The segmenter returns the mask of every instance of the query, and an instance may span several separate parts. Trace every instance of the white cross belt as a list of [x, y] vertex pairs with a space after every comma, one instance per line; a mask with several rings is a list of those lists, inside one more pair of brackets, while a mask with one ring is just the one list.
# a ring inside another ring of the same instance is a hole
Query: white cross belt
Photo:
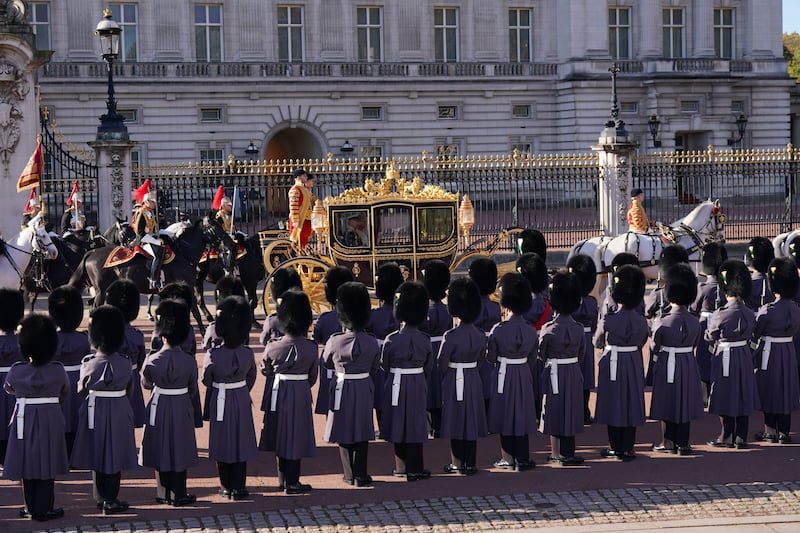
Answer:
[[717, 348], [722, 350], [722, 377], [729, 377], [730, 361], [730, 348], [747, 346], [749, 341], [743, 340], [738, 341], [720, 341]]
[[281, 381], [299, 381], [308, 380], [308, 374], [287, 374], [279, 373], [274, 375], [273, 386], [272, 385], [271, 396], [270, 411], [276, 411], [278, 393]]
[[342, 391], [345, 380], [353, 380], [366, 379], [370, 377], [370, 373], [355, 373], [349, 374], [342, 372], [338, 372], [336, 375], [337, 378], [334, 396], [334, 410], [337, 411], [340, 409], [341, 403]]
[[678, 347], [662, 346], [660, 350], [668, 353], [667, 366], [667, 383], [674, 383], [674, 378], [676, 365], [675, 358], [675, 353], [693, 353], [695, 348], [691, 346], [685, 347]]
[[558, 359], [558, 358], [547, 359], [546, 366], [550, 367], [550, 372], [551, 390], [552, 394], [557, 395], [559, 394], [558, 377], [558, 367], [562, 365], [573, 364], [578, 363], [578, 357], [571, 358]]
[[226, 392], [227, 390], [243, 388], [247, 386], [245, 379], [240, 381], [229, 383], [219, 383], [215, 382], [212, 384], [213, 388], [218, 389], [217, 395], [216, 416], [216, 421], [221, 422], [224, 418], [224, 413], [226, 397]]
[[163, 388], [156, 386], [153, 389], [150, 407], [150, 418], [149, 422], [151, 426], [156, 426], [156, 420], [157, 406], [161, 395], [170, 396], [178, 396], [188, 394], [188, 387], [180, 388]]
[[393, 375], [392, 388], [392, 406], [398, 406], [399, 402], [399, 398], [402, 376], [405, 375], [410, 375], [423, 374], [424, 370], [421, 366], [416, 368], [391, 368], [390, 371]]
[[497, 390], [498, 394], [503, 394], [504, 391], [505, 379], [507, 369], [507, 365], [512, 365], [525, 364], [528, 362], [527, 358], [514, 358], [498, 357], [499, 366], [498, 373], [498, 377]]
[[24, 436], [24, 418], [26, 405], [59, 404], [59, 398], [55, 397], [23, 398], [16, 398], [17, 440], [23, 440]]
[[767, 370], [771, 351], [771, 345], [774, 343], [788, 343], [793, 342], [793, 337], [785, 337], [763, 336], [762, 338], [764, 341], [764, 346], [762, 352], [761, 363], [760, 370]]
[[460, 363], [452, 362], [448, 363], [448, 367], [456, 370], [455, 382], [456, 390], [456, 401], [463, 401], [464, 381], [464, 369], [473, 368], [477, 368], [477, 361], [474, 362], [464, 362]]
[[93, 430], [95, 426], [95, 412], [96, 398], [99, 397], [105, 398], [124, 397], [127, 393], [125, 389], [120, 390], [89, 390], [87, 406], [88, 429]]
[[618, 369], [618, 353], [629, 353], [638, 351], [640, 347], [633, 346], [607, 345], [606, 349], [609, 354], [609, 361], [610, 381], [613, 382], [617, 381]]
[[64, 366], [64, 370], [67, 372], [75, 372], [80, 371], [82, 365], [80, 364], [76, 365]]

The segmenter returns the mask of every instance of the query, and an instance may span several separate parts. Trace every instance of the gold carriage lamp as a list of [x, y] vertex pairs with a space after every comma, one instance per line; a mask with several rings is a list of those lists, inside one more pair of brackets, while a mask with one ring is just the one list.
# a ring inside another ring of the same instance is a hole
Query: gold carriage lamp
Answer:
[[468, 244], [469, 236], [471, 229], [474, 225], [475, 221], [475, 211], [472, 203], [467, 195], [464, 195], [459, 207], [458, 210], [459, 225], [464, 235], [465, 244]]
[[321, 200], [317, 199], [313, 208], [311, 216], [311, 226], [319, 241], [323, 240], [327, 236], [328, 222], [327, 212]]

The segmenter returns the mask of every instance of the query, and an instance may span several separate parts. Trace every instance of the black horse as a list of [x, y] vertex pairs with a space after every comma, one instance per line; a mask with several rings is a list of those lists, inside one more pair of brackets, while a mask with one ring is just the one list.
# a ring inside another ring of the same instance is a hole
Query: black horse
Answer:
[[[233, 250], [234, 244], [229, 235], [207, 217], [203, 217], [193, 223], [173, 239], [163, 235], [164, 240], [173, 250], [175, 257], [170, 263], [162, 265], [161, 270], [167, 283], [176, 282], [183, 282], [192, 287], [196, 285], [197, 271], [197, 264], [206, 246]], [[68, 283], [80, 289], [88, 282], [95, 291], [94, 305], [98, 306], [103, 302], [106, 289], [116, 279], [128, 279], [134, 282], [141, 293], [151, 294], [155, 292], [149, 288], [150, 259], [138, 254], [129, 261], [118, 266], [107, 268], [103, 266], [116, 246], [106, 246], [87, 253]], [[200, 313], [196, 304], [191, 311], [201, 331], [204, 329]], [[150, 317], [150, 305], [147, 313]]]
[[134, 231], [129, 222], [123, 220], [117, 219], [115, 223], [111, 226], [102, 234], [102, 238], [110, 245], [115, 245], [130, 246], [134, 241], [136, 236]]
[[[241, 233], [237, 233], [235, 237], [236, 242], [243, 247], [246, 253], [235, 261], [235, 268], [246, 290], [253, 315], [253, 325], [259, 325], [255, 318], [254, 311], [258, 304], [258, 295], [257, 284], [266, 277], [266, 270], [263, 262], [258, 235], [247, 237]], [[214, 320], [205, 304], [203, 296], [205, 280], [215, 284], [227, 273], [221, 257], [201, 262], [198, 266], [198, 272], [195, 290], [196, 290], [198, 302], [208, 321]]]
[[53, 236], [52, 241], [58, 250], [58, 256], [52, 260], [46, 259], [43, 255], [35, 254], [24, 273], [22, 280], [22, 285], [25, 298], [32, 312], [39, 293], [48, 292], [69, 282], [70, 278], [84, 256], [88, 251], [102, 246], [104, 241], [101, 237], [94, 236], [87, 230], [79, 230], [67, 233], [62, 237]]

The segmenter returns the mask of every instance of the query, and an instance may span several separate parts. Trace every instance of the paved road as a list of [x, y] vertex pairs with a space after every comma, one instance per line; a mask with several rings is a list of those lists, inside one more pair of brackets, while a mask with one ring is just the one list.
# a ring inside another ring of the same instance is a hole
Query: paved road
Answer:
[[[767, 531], [758, 524], [773, 517], [784, 531], [800, 529], [800, 444], [754, 444], [747, 450], [716, 450], [701, 444], [719, 432], [719, 421], [710, 415], [692, 427], [692, 441], [697, 455], [683, 457], [651, 453], [648, 447], [659, 439], [659, 425], [650, 421], [637, 433], [637, 460], [626, 464], [600, 458], [599, 450], [607, 444], [605, 426], [588, 427], [577, 439], [580, 452], [588, 462], [579, 468], [564, 468], [545, 463], [550, 446], [543, 435], [532, 436], [531, 447], [537, 467], [530, 472], [514, 473], [491, 468], [500, 448], [496, 435], [479, 441], [478, 459], [479, 473], [471, 478], [452, 477], [439, 472], [449, 460], [448, 442], [430, 440], [425, 447], [426, 466], [435, 473], [430, 480], [412, 483], [390, 476], [393, 461], [391, 445], [378, 440], [370, 445], [369, 469], [376, 481], [372, 488], [355, 488], [342, 483], [337, 449], [320, 441], [324, 419], [317, 415], [318, 457], [303, 461], [303, 480], [315, 487], [309, 495], [287, 496], [277, 490], [274, 456], [266, 453], [249, 466], [248, 484], [253, 498], [233, 503], [216, 495], [218, 485], [214, 465], [205, 458], [208, 435], [207, 426], [197, 433], [202, 465], [189, 471], [190, 490], [199, 496], [197, 505], [178, 509], [156, 505], [153, 473], [146, 468], [124, 473], [121, 497], [133, 505], [128, 513], [111, 517], [100, 516], [91, 500], [90, 473], [83, 471], [73, 472], [57, 483], [56, 504], [67, 509], [64, 519], [39, 525], [16, 518], [23, 498], [18, 484], [0, 480], [0, 531], [27, 531], [45, 526], [56, 531], [115, 531], [138, 530], [173, 531], [227, 530], [326, 531], [449, 531], [557, 527], [570, 527], [574, 531], [631, 529], [703, 526], [722, 520], [734, 525], [751, 524], [753, 531]], [[264, 380], [260, 375], [254, 390], [254, 414], [260, 422], [262, 414], [256, 409], [263, 394]], [[760, 415], [751, 416], [751, 435], [761, 420]], [[141, 319], [136, 324], [149, 332], [151, 324]], [[253, 332], [250, 345], [257, 346], [257, 333]]]

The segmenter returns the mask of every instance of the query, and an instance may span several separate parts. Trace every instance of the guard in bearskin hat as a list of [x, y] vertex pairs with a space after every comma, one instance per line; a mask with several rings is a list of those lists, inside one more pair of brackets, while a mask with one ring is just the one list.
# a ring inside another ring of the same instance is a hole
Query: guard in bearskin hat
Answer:
[[[728, 259], [727, 251], [723, 244], [714, 242], [706, 244], [702, 250], [701, 271], [705, 276], [705, 281], [699, 282], [697, 298], [690, 307], [690, 311], [700, 318], [701, 340], [707, 331], [708, 320], [713, 312], [724, 304], [725, 300], [723, 292], [718, 283], [717, 275], [721, 264]], [[700, 374], [704, 389], [704, 402], [707, 406], [710, 389], [710, 371], [711, 355], [705, 342], [699, 342], [695, 352]]]
[[[502, 320], [499, 304], [490, 299], [497, 289], [497, 280], [498, 272], [496, 263], [489, 257], [478, 257], [469, 266], [468, 275], [477, 285], [481, 294], [482, 307], [481, 312], [474, 325], [488, 335], [494, 326]], [[484, 399], [488, 410], [490, 400], [492, 396], [493, 372], [492, 365], [488, 362], [479, 366], [479, 371], [483, 385]]]
[[[247, 297], [243, 283], [238, 277], [227, 275], [219, 279], [215, 286], [214, 296], [216, 305], [229, 296], [238, 296]], [[223, 339], [217, 334], [216, 327], [216, 319], [210, 322], [207, 327], [202, 342], [202, 347], [207, 350], [222, 343]], [[244, 344], [249, 344], [246, 340]]]
[[[618, 269], [625, 265], [631, 265], [639, 267], [639, 262], [638, 257], [630, 253], [622, 252], [617, 254], [613, 257], [608, 275], [608, 282], [601, 298], [602, 302], [599, 312], [599, 318], [602, 319], [605, 314], [614, 312], [618, 310], [618, 306], [612, 296], [613, 279], [614, 275]], [[637, 306], [637, 310], [644, 316], [645, 309], [644, 306], [644, 298]]]
[[726, 298], [726, 303], [711, 315], [705, 337], [712, 355], [711, 378], [712, 385], [708, 411], [720, 416], [722, 427], [720, 435], [707, 443], [712, 446], [731, 448], [745, 448], [747, 444], [748, 418], [755, 408], [755, 392], [753, 354], [749, 344], [755, 324], [755, 315], [745, 302], [751, 293], [752, 283], [749, 271], [742, 261], [728, 259], [719, 268], [719, 282]]
[[583, 378], [584, 415], [584, 424], [589, 425], [593, 423], [589, 403], [591, 391], [595, 389], [595, 367], [593, 337], [597, 328], [598, 316], [598, 306], [597, 301], [591, 294], [596, 282], [597, 274], [594, 261], [590, 256], [583, 254], [576, 254], [567, 261], [567, 270], [576, 274], [581, 284], [581, 292], [582, 296], [580, 307], [571, 316], [583, 326], [586, 339], [585, 347], [586, 351], [581, 367]]
[[[272, 303], [277, 309], [278, 300], [283, 293], [291, 289], [303, 290], [302, 281], [296, 269], [292, 267], [286, 267], [275, 270], [271, 277], [270, 294]], [[261, 333], [259, 337], [261, 344], [265, 346], [270, 339], [279, 337], [283, 334], [279, 330], [277, 318], [277, 312], [269, 315], [264, 321]]]
[[[428, 292], [430, 299], [426, 320], [420, 325], [420, 330], [428, 334], [431, 338], [432, 353], [436, 356], [439, 352], [444, 333], [453, 327], [453, 320], [447, 305], [441, 301], [446, 297], [450, 276], [449, 266], [442, 261], [437, 259], [426, 261], [422, 270], [424, 285]], [[442, 401], [441, 386], [441, 376], [438, 365], [433, 365], [428, 377], [427, 413], [428, 419], [428, 429], [431, 437], [438, 438], [440, 433]]]
[[[13, 364], [23, 360], [19, 349], [16, 331], [18, 325], [24, 315], [24, 300], [22, 292], [16, 289], [0, 288], [0, 387], [4, 381], [6, 375]], [[0, 394], [0, 465], [3, 465], [9, 437], [9, 426], [14, 413], [15, 403], [13, 397], [6, 394]]]
[[324, 438], [325, 442], [338, 443], [343, 472], [343, 482], [360, 487], [371, 485], [372, 479], [367, 472], [368, 442], [375, 437], [372, 409], [374, 399], [373, 384], [370, 376], [376, 372], [380, 364], [380, 349], [374, 336], [365, 331], [370, 315], [370, 298], [366, 287], [358, 282], [346, 282], [339, 287], [336, 297], [336, 308], [342, 331], [332, 334], [326, 343], [323, 355], [325, 368], [335, 371], [336, 379], [330, 382], [328, 393], [329, 407]]
[[547, 245], [546, 240], [542, 232], [536, 229], [525, 229], [518, 235], [517, 242], [517, 246], [519, 254], [534, 253], [538, 254], [546, 263], [547, 255]]
[[745, 255], [745, 262], [751, 271], [751, 276], [752, 288], [749, 296], [746, 300], [747, 305], [755, 312], [758, 311], [761, 306], [774, 300], [774, 294], [771, 292], [767, 278], [767, 271], [771, 262], [775, 258], [773, 245], [767, 238], [758, 236], [750, 240], [747, 251]]

